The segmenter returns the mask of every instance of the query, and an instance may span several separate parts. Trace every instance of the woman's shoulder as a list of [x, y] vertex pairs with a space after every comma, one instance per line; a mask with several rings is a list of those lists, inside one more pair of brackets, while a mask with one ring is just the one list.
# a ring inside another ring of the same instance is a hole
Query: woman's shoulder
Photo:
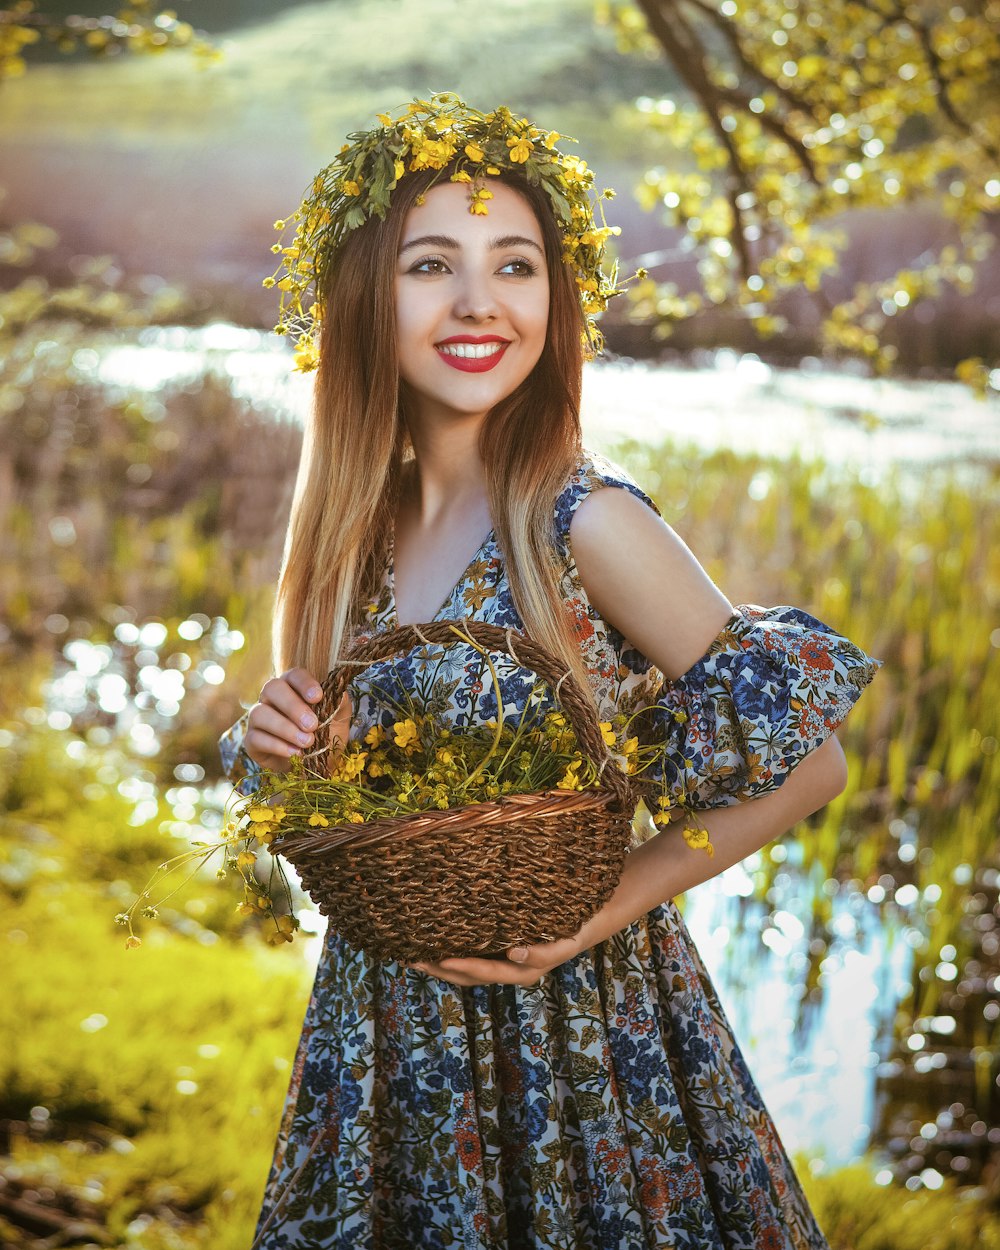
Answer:
[[623, 489], [639, 499], [659, 515], [659, 510], [653, 500], [626, 470], [602, 454], [584, 448], [556, 500], [555, 509], [555, 530], [557, 542], [563, 555], [568, 555], [569, 533], [573, 518], [580, 505], [596, 491], [609, 487]]

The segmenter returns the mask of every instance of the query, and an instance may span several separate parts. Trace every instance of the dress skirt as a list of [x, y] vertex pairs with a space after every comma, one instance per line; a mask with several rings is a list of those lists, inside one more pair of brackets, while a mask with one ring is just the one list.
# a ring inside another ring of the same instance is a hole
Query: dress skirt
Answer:
[[552, 970], [535, 986], [459, 987], [393, 962], [376, 962], [329, 931], [306, 1016], [258, 1227], [261, 1250], [808, 1250], [827, 1248], [677, 907], [668, 902], [603, 943]]

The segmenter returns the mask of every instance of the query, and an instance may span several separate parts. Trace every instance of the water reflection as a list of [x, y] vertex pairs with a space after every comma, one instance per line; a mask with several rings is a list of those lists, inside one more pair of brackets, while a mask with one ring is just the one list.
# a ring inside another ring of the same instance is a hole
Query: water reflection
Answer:
[[[831, 901], [832, 915], [821, 937], [812, 919], [814, 885], [806, 866], [794, 865], [776, 875], [765, 900], [755, 896], [764, 853], [759, 853], [689, 893], [684, 914], [766, 1102], [789, 1150], [805, 1150], [831, 1167], [852, 1160], [866, 1149], [874, 1120], [876, 1071], [889, 1049], [897, 1004], [909, 987], [913, 952], [900, 938], [902, 920], [885, 914], [862, 894], [838, 886]], [[780, 844], [770, 849], [782, 853], [786, 848]]]

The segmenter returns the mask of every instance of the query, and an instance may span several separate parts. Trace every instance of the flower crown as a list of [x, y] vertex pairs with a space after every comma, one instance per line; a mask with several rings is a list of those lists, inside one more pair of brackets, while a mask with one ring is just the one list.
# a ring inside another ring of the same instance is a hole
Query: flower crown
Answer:
[[[274, 273], [262, 281], [265, 288], [277, 287], [281, 295], [276, 333], [295, 336], [295, 368], [306, 372], [316, 367], [318, 355], [315, 331], [324, 314], [320, 300], [328, 272], [348, 234], [374, 215], [384, 219], [393, 189], [408, 172], [451, 169], [450, 180], [469, 185], [469, 212], [486, 216], [492, 193], [487, 183], [505, 170], [516, 170], [546, 193], [562, 237], [562, 260], [573, 267], [585, 320], [585, 341], [591, 355], [600, 349], [602, 339], [593, 319], [619, 291], [616, 266], [604, 271], [606, 239], [620, 231], [605, 224], [602, 201], [615, 195], [605, 188], [596, 202], [601, 222], [598, 226], [590, 193], [595, 177], [583, 159], [559, 152], [555, 144], [566, 136], [540, 130], [502, 106], [486, 115], [468, 106], [455, 93], [446, 92], [413, 101], [399, 117], [379, 113], [377, 128], [351, 134], [335, 159], [316, 175], [299, 208], [287, 219], [274, 223], [282, 238], [270, 250], [283, 258]], [[291, 245], [283, 246], [284, 232], [292, 224], [296, 225]]]

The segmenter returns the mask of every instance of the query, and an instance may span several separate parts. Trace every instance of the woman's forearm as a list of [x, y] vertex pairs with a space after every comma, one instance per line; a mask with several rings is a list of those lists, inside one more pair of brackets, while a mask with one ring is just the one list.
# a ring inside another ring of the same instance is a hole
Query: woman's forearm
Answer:
[[709, 831], [714, 849], [712, 857], [703, 849], [692, 849], [685, 841], [678, 826], [670, 826], [632, 851], [626, 858], [620, 882], [608, 903], [583, 928], [588, 947], [623, 929], [660, 904], [713, 877], [771, 841], [839, 794], [846, 784], [846, 767], [839, 743], [833, 736], [799, 765], [775, 792], [737, 805], [698, 813], [698, 818]]

